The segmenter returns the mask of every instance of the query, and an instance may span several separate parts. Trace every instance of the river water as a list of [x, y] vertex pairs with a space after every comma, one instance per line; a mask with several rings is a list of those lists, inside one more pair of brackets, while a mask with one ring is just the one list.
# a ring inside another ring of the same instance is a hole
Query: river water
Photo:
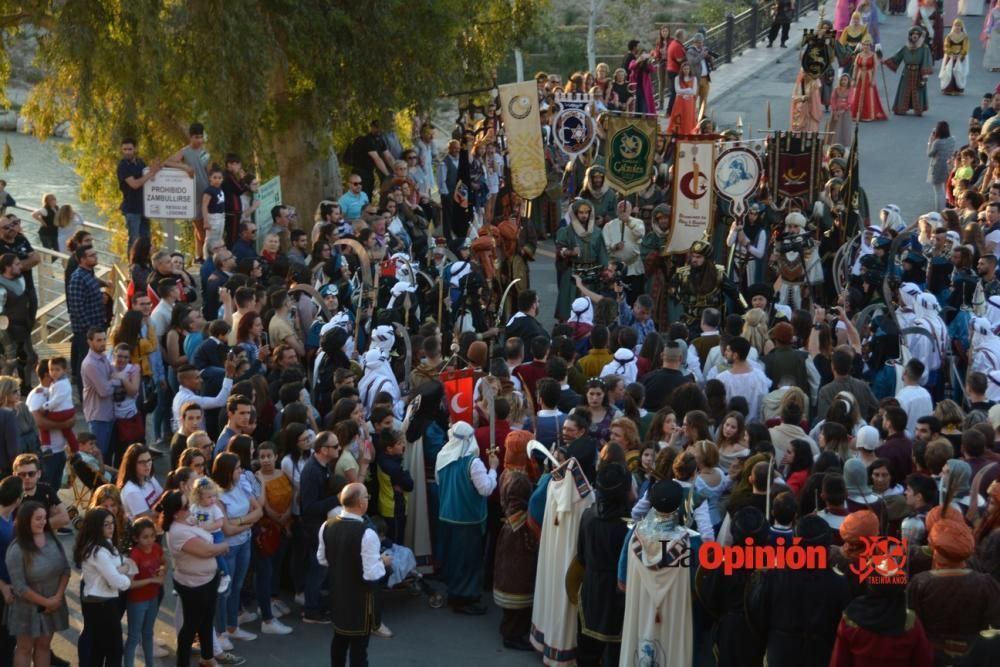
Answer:
[[[55, 193], [59, 205], [69, 203], [89, 222], [105, 223], [92, 203], [80, 203], [79, 192], [79, 179], [72, 165], [59, 157], [59, 147], [69, 144], [67, 139], [52, 138], [42, 142], [33, 136], [11, 132], [0, 132], [0, 140], [10, 144], [13, 160], [11, 167], [5, 171], [0, 165], [0, 179], [7, 181], [7, 190], [20, 206], [32, 210], [40, 207], [44, 193]], [[110, 174], [108, 178], [114, 178], [115, 174]], [[117, 150], [116, 146], [109, 150]], [[22, 219], [27, 216], [21, 214]]]

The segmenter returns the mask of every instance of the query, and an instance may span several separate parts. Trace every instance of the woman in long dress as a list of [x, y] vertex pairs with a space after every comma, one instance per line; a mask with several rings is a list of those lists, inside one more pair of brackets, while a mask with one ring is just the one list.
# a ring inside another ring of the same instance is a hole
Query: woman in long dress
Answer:
[[862, 42], [864, 41], [866, 37], [870, 37], [867, 26], [863, 23], [860, 13], [856, 11], [852, 14], [850, 24], [841, 31], [838, 40], [848, 54], [847, 60], [843, 64], [846, 72], [852, 75], [852, 55], [858, 51]]
[[869, 35], [862, 43], [861, 52], [855, 57], [854, 72], [855, 79], [851, 97], [851, 117], [858, 121], [865, 122], [888, 119], [880, 100], [876, 81], [877, 55], [872, 51], [873, 44]]
[[675, 93], [676, 97], [668, 128], [668, 134], [689, 134], [694, 133], [697, 123], [695, 104], [697, 93], [697, 80], [691, 73], [690, 63], [686, 61], [681, 64], [680, 73], [675, 79]]
[[821, 80], [807, 77], [804, 71], [800, 69], [793, 92], [790, 117], [790, 129], [794, 132], [818, 132], [823, 113], [823, 108], [821, 98]]
[[1000, 3], [995, 3], [988, 14], [981, 37], [982, 42], [985, 50], [984, 54], [983, 63], [984, 68], [991, 71], [996, 71], [1000, 70]]
[[827, 133], [827, 141], [832, 144], [849, 145], [852, 141], [854, 119], [851, 112], [851, 98], [852, 92], [850, 76], [845, 72], [840, 75], [837, 86], [831, 94], [830, 113], [826, 129]]
[[964, 91], [968, 74], [968, 58], [970, 43], [969, 37], [964, 28], [963, 22], [956, 18], [952, 24], [952, 30], [944, 39], [944, 56], [939, 74], [940, 83], [942, 92], [947, 95], [961, 95]]

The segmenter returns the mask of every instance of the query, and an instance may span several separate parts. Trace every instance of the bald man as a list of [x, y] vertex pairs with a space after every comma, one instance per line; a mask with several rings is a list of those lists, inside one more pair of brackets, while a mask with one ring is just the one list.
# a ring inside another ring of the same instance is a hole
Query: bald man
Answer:
[[317, 557], [318, 563], [329, 568], [331, 589], [338, 592], [332, 599], [332, 617], [334, 632], [331, 644], [331, 667], [345, 667], [350, 652], [350, 665], [367, 665], [367, 651], [370, 634], [378, 627], [375, 611], [379, 580], [385, 577], [393, 562], [389, 554], [380, 554], [380, 541], [377, 535], [368, 525], [364, 517], [367, 511], [370, 497], [366, 487], [360, 483], [351, 483], [344, 487], [339, 497], [343, 510], [338, 516], [328, 519], [321, 529]]

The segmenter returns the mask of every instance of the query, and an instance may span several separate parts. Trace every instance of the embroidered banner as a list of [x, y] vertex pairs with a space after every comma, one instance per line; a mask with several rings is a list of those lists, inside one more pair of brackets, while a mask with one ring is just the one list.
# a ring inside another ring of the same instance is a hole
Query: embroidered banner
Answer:
[[639, 118], [608, 114], [607, 135], [605, 158], [607, 181], [611, 188], [624, 196], [645, 190], [649, 185], [649, 180], [652, 172], [653, 152], [657, 130], [656, 117]]
[[590, 94], [562, 93], [557, 93], [554, 98], [559, 109], [552, 120], [553, 130], [553, 137], [557, 147], [571, 159], [589, 149], [593, 143], [596, 136], [596, 124], [588, 109], [589, 105], [593, 102], [593, 98]]
[[737, 217], [741, 217], [746, 209], [746, 201], [757, 188], [761, 174], [763, 170], [759, 156], [749, 148], [737, 146], [730, 148], [719, 155], [715, 165], [715, 186], [720, 196], [732, 202], [732, 213]]
[[715, 137], [699, 139], [692, 138], [676, 139], [673, 178], [673, 202], [671, 226], [665, 245], [667, 254], [686, 254], [695, 241], [711, 238], [715, 205], [715, 191], [713, 179], [715, 160]]
[[773, 133], [768, 141], [768, 180], [774, 202], [780, 207], [786, 198], [801, 198], [808, 203], [816, 200], [817, 184], [821, 177], [822, 139], [817, 133], [786, 132], [780, 131]]
[[544, 192], [547, 182], [545, 162], [542, 141], [537, 86], [533, 79], [526, 82], [502, 85], [498, 88], [501, 101], [501, 109], [507, 142], [512, 184], [514, 191], [524, 199], [534, 199]]

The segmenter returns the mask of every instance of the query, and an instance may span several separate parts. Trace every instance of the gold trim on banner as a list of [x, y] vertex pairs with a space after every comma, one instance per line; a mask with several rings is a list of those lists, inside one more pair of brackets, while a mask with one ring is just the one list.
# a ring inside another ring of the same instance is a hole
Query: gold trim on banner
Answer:
[[523, 198], [529, 200], [541, 196], [547, 185], [547, 178], [541, 132], [537, 86], [533, 79], [526, 82], [502, 85], [498, 87], [501, 103], [501, 110], [507, 141], [508, 157], [510, 165], [512, 184], [514, 191]]
[[[714, 230], [714, 215], [716, 204], [714, 181], [714, 174], [716, 155], [715, 137], [703, 139], [676, 139], [675, 144], [675, 153], [672, 190], [674, 204], [671, 211], [671, 223], [670, 230], [664, 244], [665, 253], [671, 255], [688, 253], [692, 243], [700, 239], [710, 241]], [[688, 230], [689, 224], [682, 225], [685, 229], [683, 234], [677, 234], [680, 215], [703, 218], [698, 230]], [[688, 189], [697, 188], [703, 182], [705, 190], [697, 197], [692, 198], [683, 193], [682, 187]], [[687, 162], [687, 151], [692, 151], [692, 171], [680, 174], [682, 163]]]
[[[605, 156], [606, 178], [609, 186], [621, 196], [627, 196], [647, 189], [652, 172], [653, 157], [657, 132], [657, 120], [655, 116], [637, 117], [629, 117], [608, 113], [605, 148]], [[616, 141], [616, 135], [631, 128], [635, 130], [630, 137], [625, 137], [626, 142]], [[643, 160], [641, 141], [637, 145], [635, 133], [645, 136], [645, 156]], [[633, 173], [627, 181], [620, 180], [619, 175], [626, 172]], [[617, 145], [619, 153], [613, 154]], [[634, 154], [631, 156], [623, 151]]]

